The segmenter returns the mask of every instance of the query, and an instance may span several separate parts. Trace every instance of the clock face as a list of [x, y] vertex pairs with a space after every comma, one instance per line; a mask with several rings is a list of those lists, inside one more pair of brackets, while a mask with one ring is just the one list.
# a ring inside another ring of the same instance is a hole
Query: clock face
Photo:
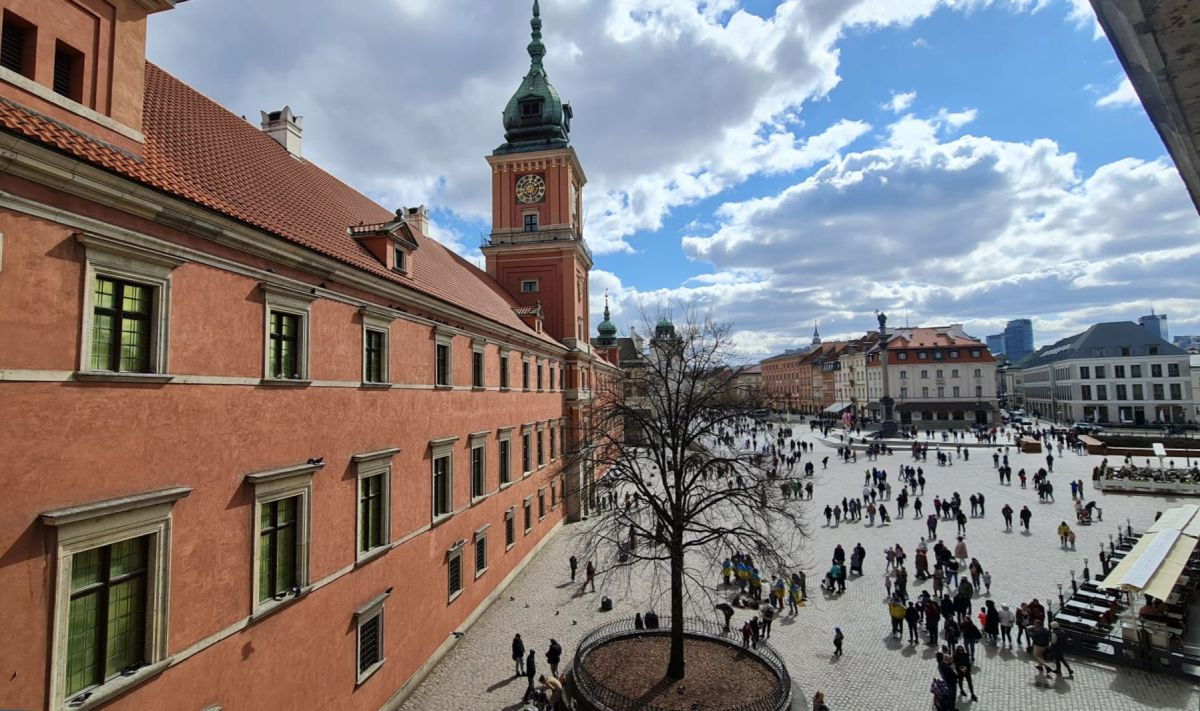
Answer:
[[545, 184], [544, 180], [540, 175], [532, 174], [527, 174], [518, 179], [515, 187], [516, 195], [519, 201], [526, 204], [535, 203], [541, 201], [545, 193]]

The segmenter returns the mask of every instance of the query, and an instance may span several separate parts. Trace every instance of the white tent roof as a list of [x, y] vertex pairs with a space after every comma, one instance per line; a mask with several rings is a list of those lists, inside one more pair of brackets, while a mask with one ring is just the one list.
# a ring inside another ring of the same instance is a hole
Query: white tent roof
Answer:
[[1141, 592], [1162, 599], [1169, 596], [1200, 539], [1188, 533], [1193, 530], [1200, 532], [1200, 507], [1192, 504], [1167, 510], [1100, 584], [1102, 588]]

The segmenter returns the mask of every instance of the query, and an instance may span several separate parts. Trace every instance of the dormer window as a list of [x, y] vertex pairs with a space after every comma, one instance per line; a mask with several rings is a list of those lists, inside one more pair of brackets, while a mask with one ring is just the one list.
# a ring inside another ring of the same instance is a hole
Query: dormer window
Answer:
[[528, 99], [520, 102], [520, 110], [522, 118], [534, 118], [539, 117], [542, 113], [542, 101], [539, 99]]
[[408, 273], [408, 255], [405, 249], [399, 246], [394, 246], [394, 257], [393, 270], [403, 273]]

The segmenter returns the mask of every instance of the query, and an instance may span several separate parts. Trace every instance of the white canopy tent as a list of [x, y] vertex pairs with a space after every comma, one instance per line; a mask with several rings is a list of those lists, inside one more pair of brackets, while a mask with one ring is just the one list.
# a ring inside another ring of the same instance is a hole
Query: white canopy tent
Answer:
[[1164, 599], [1168, 597], [1181, 576], [1200, 539], [1196, 534], [1200, 533], [1200, 508], [1194, 504], [1167, 510], [1111, 572], [1099, 584], [1101, 588], [1143, 593], [1159, 599]]

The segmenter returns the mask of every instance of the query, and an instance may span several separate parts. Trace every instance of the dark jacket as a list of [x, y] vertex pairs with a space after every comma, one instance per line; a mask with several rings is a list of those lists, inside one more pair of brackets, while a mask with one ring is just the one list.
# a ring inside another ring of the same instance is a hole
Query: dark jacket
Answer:
[[562, 652], [562, 647], [557, 641], [553, 641], [548, 648], [545, 655], [547, 662], [552, 665], [556, 665], [560, 661]]
[[525, 670], [527, 678], [531, 681], [536, 678], [536, 673], [535, 652], [531, 649], [526, 660]]
[[518, 637], [514, 637], [512, 644], [512, 659], [516, 660], [522, 658], [525, 653], [525, 647], [522, 640]]

